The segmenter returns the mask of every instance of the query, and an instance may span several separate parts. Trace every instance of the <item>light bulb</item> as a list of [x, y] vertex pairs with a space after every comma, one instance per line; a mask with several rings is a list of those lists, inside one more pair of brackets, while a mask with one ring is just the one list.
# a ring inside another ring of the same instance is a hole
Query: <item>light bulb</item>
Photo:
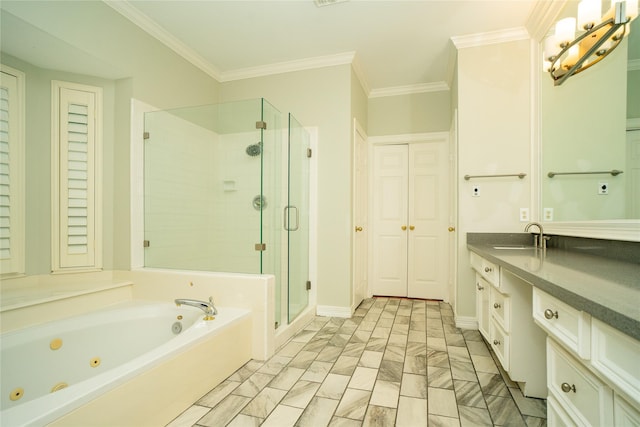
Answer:
[[563, 48], [571, 42], [575, 37], [576, 22], [576, 18], [572, 17], [568, 17], [560, 20], [556, 23], [555, 30], [555, 36], [558, 44]]
[[577, 24], [579, 29], [583, 29], [587, 30], [592, 28], [600, 20], [601, 10], [601, 5], [599, 0], [582, 0], [578, 6], [578, 15]]

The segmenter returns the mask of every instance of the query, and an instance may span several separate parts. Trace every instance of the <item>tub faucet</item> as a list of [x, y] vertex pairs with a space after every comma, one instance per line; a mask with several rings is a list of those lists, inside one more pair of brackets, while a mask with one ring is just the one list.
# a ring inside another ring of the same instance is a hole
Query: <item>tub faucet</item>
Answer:
[[214, 320], [214, 316], [218, 314], [217, 310], [213, 303], [213, 298], [209, 296], [209, 302], [204, 301], [189, 299], [175, 299], [176, 306], [187, 305], [195, 307], [202, 309], [205, 314], [204, 320]]
[[525, 227], [524, 232], [528, 232], [531, 226], [537, 226], [539, 230], [539, 236], [534, 236], [534, 246], [538, 246], [544, 249], [546, 249], [546, 242], [549, 238], [545, 236], [543, 231], [543, 227], [540, 223], [536, 222], [529, 222]]

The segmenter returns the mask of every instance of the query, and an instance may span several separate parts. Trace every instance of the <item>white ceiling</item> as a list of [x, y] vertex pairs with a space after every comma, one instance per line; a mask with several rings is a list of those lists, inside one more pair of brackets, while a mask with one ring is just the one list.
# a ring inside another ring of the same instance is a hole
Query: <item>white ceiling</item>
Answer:
[[524, 27], [536, 0], [500, 0], [496, 1], [474, 0], [352, 0], [319, 7], [311, 0], [274, 1], [210, 0], [191, 1], [165, 0], [130, 0], [113, 6], [138, 23], [158, 28], [197, 58], [202, 60], [223, 81], [249, 74], [256, 74], [308, 62], [318, 64], [355, 54], [356, 62], [368, 88], [372, 90], [386, 88], [441, 83], [449, 79], [452, 50], [451, 37]]
[[[541, 5], [574, 0], [350, 0], [319, 8], [312, 0], [125, 0], [121, 1], [105, 0], [107, 4], [219, 80], [224, 81], [291, 70], [352, 62], [365, 86], [372, 96], [377, 91], [432, 87], [439, 88], [450, 82], [455, 51], [452, 38], [459, 44], [476, 38], [464, 36], [480, 34], [502, 40], [502, 36], [519, 37], [541, 17], [536, 14]], [[62, 24], [57, 23], [56, 13], [68, 13], [70, 3], [56, 0], [36, 1], [19, 1], [1, 0], [2, 24], [2, 50], [44, 68], [67, 70], [111, 78], [126, 77], [126, 65], [102, 56], [98, 46], [87, 44], [82, 50], [68, 37]], [[640, 31], [632, 31], [632, 37], [639, 35]], [[100, 0], [90, 0], [98, 5]]]

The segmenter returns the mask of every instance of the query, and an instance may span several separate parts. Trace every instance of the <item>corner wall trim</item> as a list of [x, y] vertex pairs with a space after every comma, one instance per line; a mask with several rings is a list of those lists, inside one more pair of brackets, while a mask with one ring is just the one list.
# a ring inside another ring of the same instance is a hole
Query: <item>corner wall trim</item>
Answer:
[[350, 307], [334, 306], [326, 306], [318, 305], [316, 309], [316, 315], [321, 316], [330, 317], [351, 318], [352, 314]]

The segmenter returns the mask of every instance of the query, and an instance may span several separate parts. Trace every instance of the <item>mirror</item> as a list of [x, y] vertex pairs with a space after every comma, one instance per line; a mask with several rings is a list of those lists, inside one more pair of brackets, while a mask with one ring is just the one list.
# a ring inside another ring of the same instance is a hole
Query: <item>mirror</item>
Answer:
[[[604, 222], [629, 222], [640, 219], [640, 154], [640, 131], [627, 131], [628, 124], [640, 130], [640, 65], [640, 18], [631, 22], [631, 33], [610, 55], [592, 68], [571, 77], [560, 86], [555, 86], [547, 73], [541, 73], [540, 91], [541, 149], [540, 183], [542, 220], [556, 222], [599, 221], [593, 224], [600, 226]], [[613, 170], [622, 170], [620, 174], [605, 173]], [[548, 176], [550, 172], [557, 174], [552, 177]], [[632, 240], [640, 240], [639, 236]]]

